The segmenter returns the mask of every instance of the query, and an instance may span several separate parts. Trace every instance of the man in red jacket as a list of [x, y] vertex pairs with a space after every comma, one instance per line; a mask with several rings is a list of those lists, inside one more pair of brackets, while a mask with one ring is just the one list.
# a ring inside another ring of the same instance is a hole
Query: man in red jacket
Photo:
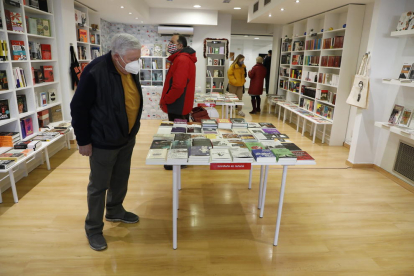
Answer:
[[196, 69], [195, 64], [197, 61], [195, 50], [188, 46], [186, 38], [182, 35], [174, 34], [168, 46], [168, 50], [171, 55], [167, 60], [172, 63], [166, 77], [160, 102], [161, 109], [166, 113], [168, 113], [169, 121], [174, 121], [174, 119], [184, 119], [189, 120], [189, 114], [193, 108], [195, 87]]

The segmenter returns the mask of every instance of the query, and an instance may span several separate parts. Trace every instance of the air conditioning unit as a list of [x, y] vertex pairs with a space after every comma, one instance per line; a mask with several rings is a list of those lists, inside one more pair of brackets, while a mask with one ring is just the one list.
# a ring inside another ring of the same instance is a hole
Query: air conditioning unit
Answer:
[[193, 27], [183, 26], [158, 26], [158, 34], [162, 35], [166, 35], [170, 36], [175, 33], [179, 33], [181, 35], [190, 36], [194, 34], [194, 29]]

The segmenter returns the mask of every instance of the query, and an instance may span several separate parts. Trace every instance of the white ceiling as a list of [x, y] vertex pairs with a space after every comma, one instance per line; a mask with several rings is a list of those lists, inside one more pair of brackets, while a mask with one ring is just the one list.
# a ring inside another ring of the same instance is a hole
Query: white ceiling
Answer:
[[[160, 8], [183, 9], [191, 9], [198, 10], [202, 9], [211, 10], [217, 10], [222, 13], [232, 14], [232, 19], [247, 20], [248, 6], [256, 0], [231, 0], [229, 4], [223, 3], [223, 0], [175, 0], [171, 1], [163, 0], [145, 0], [147, 4], [150, 8]], [[111, 22], [115, 22], [133, 24], [141, 23], [142, 18], [135, 20], [139, 11], [134, 9], [138, 5], [132, 5], [130, 0], [80, 0], [78, 1], [98, 11], [103, 19]], [[194, 8], [193, 5], [200, 5], [202, 8]], [[241, 7], [241, 10], [234, 10], [234, 7]], [[120, 6], [124, 6], [124, 9], [121, 9]], [[128, 14], [132, 11], [132, 15]]]
[[[302, 0], [298, 3], [294, 0], [272, 0], [272, 2], [266, 7], [261, 6], [258, 11], [249, 18], [249, 23], [279, 24], [284, 24], [289, 23], [321, 13], [333, 9], [352, 3], [353, 4], [365, 4], [376, 1], [374, 0]], [[282, 7], [285, 11], [280, 11]], [[268, 17], [270, 13], [272, 17]]]

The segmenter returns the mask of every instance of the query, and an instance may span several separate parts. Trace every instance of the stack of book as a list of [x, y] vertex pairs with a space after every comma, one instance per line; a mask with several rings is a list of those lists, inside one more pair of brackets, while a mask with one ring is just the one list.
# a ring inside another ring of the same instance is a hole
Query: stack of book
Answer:
[[246, 135], [240, 135], [240, 139], [244, 142], [246, 143], [249, 142], [256, 142], [257, 140], [252, 134], [248, 134]]
[[254, 159], [249, 149], [245, 148], [231, 148], [230, 151], [231, 155], [233, 159], [233, 162], [244, 162], [249, 163], [254, 162]]
[[191, 163], [208, 163], [210, 158], [210, 147], [206, 146], [192, 146], [190, 150], [189, 161]]
[[167, 162], [170, 164], [180, 164], [187, 163], [188, 157], [188, 149], [186, 148], [182, 148], [180, 149], [173, 149], [169, 150], [167, 157]]
[[14, 165], [15, 161], [11, 160], [0, 160], [0, 169], [4, 169], [2, 170], [8, 169], [12, 166]]
[[146, 159], [148, 164], [164, 164], [166, 160], [167, 154], [167, 149], [150, 149]]
[[35, 137], [31, 140], [36, 141], [49, 142], [59, 136], [60, 136], [60, 133], [54, 132], [41, 132]]
[[15, 81], [15, 87], [18, 88], [27, 87], [28, 85], [27, 80], [25, 75], [25, 71], [22, 69], [24, 68], [14, 67], [12, 71], [13, 71], [13, 73]]
[[228, 119], [219, 119], [217, 120], [218, 124], [218, 128], [221, 129], [232, 129], [232, 122]]
[[213, 119], [202, 119], [201, 121], [203, 129], [204, 128], [216, 128], [218, 127], [217, 122]]
[[225, 149], [230, 148], [230, 144], [229, 144], [228, 140], [224, 139], [211, 139], [211, 143], [212, 143], [214, 149]]
[[247, 128], [248, 125], [246, 121], [244, 120], [246, 119], [240, 118], [232, 118], [230, 119], [233, 125], [233, 129], [236, 128]]
[[271, 123], [265, 122], [259, 122], [259, 125], [264, 129], [268, 128], [275, 129], [277, 128]]
[[1, 132], [0, 135], [0, 147], [15, 147], [13, 146], [21, 141], [20, 133], [18, 132]]
[[254, 149], [253, 148], [252, 153], [254, 157], [257, 162], [270, 163], [275, 162], [276, 159], [274, 154], [273, 154], [271, 150], [267, 149]]
[[28, 140], [30, 141], [23, 141], [18, 143], [14, 145], [14, 149], [31, 149], [35, 151], [42, 146], [42, 142], [40, 141], [34, 141]]
[[191, 134], [192, 133], [200, 133], [202, 132], [201, 125], [195, 124], [190, 124], [192, 125], [187, 125], [187, 133]]
[[232, 162], [232, 159], [230, 153], [228, 149], [211, 149], [210, 152], [211, 157], [210, 160], [211, 163], [219, 163]]

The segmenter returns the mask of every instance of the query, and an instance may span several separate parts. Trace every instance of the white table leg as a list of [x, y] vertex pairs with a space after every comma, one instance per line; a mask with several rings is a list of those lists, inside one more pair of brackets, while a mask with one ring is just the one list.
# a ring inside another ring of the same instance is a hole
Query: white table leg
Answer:
[[179, 200], [180, 196], [179, 192], [181, 189], [181, 166], [179, 166], [180, 169], [178, 170], [177, 177], [177, 189], [178, 187], [177, 196], [177, 210], [179, 210]]
[[2, 193], [0, 188], [0, 204], [3, 203], [2, 197]]
[[286, 181], [287, 172], [288, 166], [283, 166], [282, 182], [281, 184], [279, 200], [278, 209], [278, 213], [277, 218], [275, 235], [274, 240], [274, 246], [277, 246], [280, 227], [280, 223], [281, 219], [282, 211], [284, 196]]
[[181, 187], [181, 165], [180, 168], [178, 175], [178, 190], [179, 190], [183, 189]]
[[263, 186], [263, 181], [264, 167], [265, 166], [261, 165], [260, 178], [259, 190], [258, 201], [258, 209], [262, 208], [261, 207], [262, 194]]
[[280, 104], [279, 108], [279, 112], [278, 117], [280, 122], [281, 116], [281, 110], [282, 106]]
[[297, 117], [297, 132], [299, 132], [300, 116], [298, 114]]
[[285, 108], [283, 116], [283, 123], [285, 123], [286, 117], [287, 109]]
[[177, 176], [179, 172], [180, 168], [180, 165], [173, 165], [173, 202], [172, 206], [173, 212], [172, 221], [173, 219], [173, 249], [177, 249], [177, 224], [178, 212], [177, 208], [178, 204], [178, 180]]
[[12, 192], [15, 204], [16, 203], [18, 203], [18, 198], [17, 191], [15, 183], [14, 173], [12, 169], [9, 170], [10, 185], [11, 183]]
[[253, 167], [252, 165], [250, 170], [249, 177], [249, 184], [248, 189], [251, 190], [252, 184], [252, 177], [253, 171]]
[[267, 165], [265, 171], [264, 181], [262, 197], [260, 216], [260, 218], [263, 218], [264, 209], [265, 201], [266, 191], [267, 187], [268, 173], [269, 169], [269, 165]]
[[317, 132], [317, 126], [319, 125], [315, 124], [313, 132], [313, 143], [315, 143], [316, 136]]
[[324, 142], [326, 130], [326, 124], [324, 124], [323, 134], [322, 139], [322, 145]]
[[46, 162], [47, 166], [48, 171], [49, 170], [51, 169], [50, 164], [48, 151], [47, 147], [44, 149]]
[[291, 123], [293, 114], [293, 112], [291, 112], [290, 115], [289, 123]]
[[67, 147], [70, 151], [71, 148], [70, 141], [68, 133], [66, 133], [65, 136], [67, 143]]
[[302, 136], [304, 136], [306, 125], [306, 120], [304, 117], [303, 121]]

